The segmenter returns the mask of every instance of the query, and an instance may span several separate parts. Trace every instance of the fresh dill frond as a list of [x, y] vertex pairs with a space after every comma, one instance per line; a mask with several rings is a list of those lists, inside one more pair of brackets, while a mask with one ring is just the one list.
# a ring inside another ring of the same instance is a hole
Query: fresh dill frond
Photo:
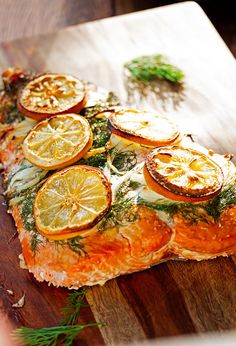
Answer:
[[71, 250], [75, 252], [81, 256], [83, 256], [87, 255], [87, 253], [85, 249], [85, 247], [82, 241], [83, 239], [83, 237], [82, 236], [78, 236], [67, 240], [67, 244]]
[[85, 290], [75, 290], [70, 293], [67, 299], [67, 304], [63, 311], [65, 315], [61, 322], [59, 326], [52, 327], [39, 329], [29, 328], [24, 327], [16, 329], [13, 333], [13, 338], [19, 343], [26, 346], [55, 346], [59, 345], [66, 346], [71, 346], [76, 337], [78, 337], [80, 332], [81, 331], [89, 327], [101, 327], [105, 325], [104, 323], [89, 323], [84, 325], [80, 325], [76, 324], [81, 307], [88, 307], [89, 305], [84, 303], [84, 300], [86, 292]]
[[37, 329], [24, 327], [16, 329], [13, 333], [13, 337], [16, 341], [22, 345], [33, 346], [55, 346], [59, 345], [67, 346], [71, 346], [76, 337], [78, 337], [80, 332], [85, 329], [91, 327], [98, 327], [104, 325], [101, 323], [87, 323], [89, 324], [82, 325], [62, 326], [58, 326], [47, 328]]
[[98, 228], [99, 231], [104, 231], [105, 229], [114, 227], [119, 226], [125, 226], [136, 221], [138, 217], [137, 212], [137, 206], [133, 198], [125, 198], [127, 199], [122, 199], [118, 201], [112, 205], [110, 210], [105, 216], [99, 225]]
[[222, 212], [229, 206], [236, 203], [236, 186], [232, 186], [222, 191], [218, 196], [207, 202], [199, 203], [193, 203], [177, 202], [167, 201], [163, 199], [160, 199], [152, 203], [147, 201], [139, 196], [138, 199], [138, 204], [141, 204], [158, 211], [162, 211], [168, 214], [171, 218], [176, 214], [182, 215], [183, 217], [191, 223], [204, 222], [209, 223], [209, 217], [211, 217], [216, 221], [218, 220]]
[[88, 158], [89, 159], [82, 159], [78, 161], [78, 164], [84, 164], [95, 167], [102, 169], [103, 169], [105, 165], [107, 160], [106, 159], [106, 154], [104, 153], [101, 153], [97, 154]]
[[142, 184], [136, 181], [130, 180], [126, 180], [120, 185], [116, 193], [115, 197], [117, 201], [124, 199], [125, 195], [128, 195], [126, 194], [130, 191], [138, 190], [137, 189], [142, 186]]
[[4, 122], [7, 124], [11, 124], [15, 122], [19, 122], [23, 120], [25, 118], [24, 117], [18, 110], [16, 104], [16, 98], [12, 96], [10, 97], [9, 93], [7, 93], [5, 92], [2, 100], [1, 101], [0, 110], [0, 114], [3, 115], [4, 115]]
[[160, 211], [167, 213], [170, 217], [173, 217], [173, 215], [178, 214], [182, 215], [183, 217], [191, 223], [197, 223], [201, 221], [204, 222], [208, 223], [209, 221], [208, 215], [204, 207], [204, 206], [198, 204], [179, 202], [171, 202], [160, 199], [154, 202], [149, 202], [139, 197], [138, 200], [138, 204], [147, 206], [148, 207], [155, 210]]
[[68, 246], [71, 250], [81, 256], [86, 256], [87, 254], [85, 247], [82, 241], [85, 238], [81, 236], [77, 236], [75, 237], [70, 239], [62, 240], [54, 240], [54, 243], [56, 247], [60, 246], [65, 247], [63, 246]]
[[131, 151], [125, 151], [116, 153], [114, 154], [113, 152], [114, 158], [112, 164], [117, 170], [121, 172], [128, 171], [134, 168], [137, 163], [137, 156], [134, 151], [129, 150]]
[[36, 254], [36, 253], [38, 249], [39, 244], [42, 242], [40, 238], [39, 240], [39, 234], [36, 232], [34, 233], [33, 234], [30, 241], [31, 248], [34, 254]]
[[19, 111], [16, 105], [14, 104], [10, 110], [8, 110], [7, 115], [6, 123], [10, 124], [16, 121], [19, 122], [24, 120], [25, 118], [23, 114], [19, 112]]
[[140, 81], [151, 81], [157, 79], [163, 79], [173, 83], [181, 83], [185, 76], [183, 72], [177, 67], [169, 63], [164, 56], [159, 54], [154, 54], [156, 55], [151, 55], [141, 56], [134, 59], [126, 63], [125, 63], [124, 67], [129, 71], [133, 79]]
[[81, 307], [89, 307], [89, 305], [84, 303], [85, 295], [86, 295], [86, 291], [87, 290], [83, 289], [77, 291], [75, 290], [71, 292], [68, 296], [67, 301], [67, 305], [63, 308], [63, 312], [67, 315], [61, 320], [60, 325], [73, 325], [77, 323], [78, 318]]
[[30, 193], [26, 194], [23, 201], [21, 205], [21, 215], [23, 223], [23, 225], [26, 231], [32, 232], [30, 241], [31, 249], [32, 250], [34, 254], [36, 254], [38, 247], [38, 246], [41, 242], [41, 239], [39, 238], [39, 234], [36, 228], [34, 216], [34, 202], [36, 193], [37, 192], [33, 191]]
[[33, 231], [37, 229], [36, 228], [34, 218], [34, 204], [35, 196], [36, 192], [34, 190], [32, 193], [26, 194], [21, 206], [21, 214], [24, 228], [29, 231]]
[[109, 139], [110, 139], [111, 133], [107, 125], [107, 119], [101, 119], [93, 118], [88, 120], [93, 134], [93, 144], [92, 149], [99, 148], [105, 146]]
[[88, 119], [93, 117], [97, 114], [104, 111], [109, 110], [113, 107], [118, 106], [120, 105], [120, 101], [118, 97], [112, 92], [109, 92], [109, 93], [106, 100], [105, 101], [101, 101], [93, 106], [83, 108], [80, 113]]
[[205, 208], [209, 215], [211, 215], [217, 221], [221, 214], [224, 210], [225, 209], [232, 204], [236, 203], [236, 186], [232, 186], [224, 190], [217, 196], [206, 204]]
[[93, 144], [92, 149], [93, 149], [105, 146], [105, 145], [108, 141], [110, 137], [111, 133], [107, 126], [107, 120], [104, 116], [104, 118], [99, 118], [95, 116], [99, 113], [101, 113], [104, 111], [108, 111], [112, 109], [116, 106], [120, 105], [120, 101], [114, 93], [110, 92], [108, 95], [107, 99], [98, 103], [93, 106], [89, 107], [85, 107], [81, 112], [82, 115], [85, 116], [89, 123], [93, 134]]

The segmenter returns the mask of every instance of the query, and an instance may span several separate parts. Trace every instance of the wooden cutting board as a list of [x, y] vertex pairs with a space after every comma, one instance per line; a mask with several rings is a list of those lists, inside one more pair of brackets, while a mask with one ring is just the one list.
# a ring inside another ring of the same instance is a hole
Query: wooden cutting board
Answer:
[[[163, 53], [175, 64], [183, 69], [186, 75], [185, 88], [178, 93], [161, 89], [156, 97], [152, 95], [150, 101], [144, 98], [144, 103], [170, 115], [179, 123], [183, 130], [194, 134], [200, 143], [221, 153], [235, 153], [236, 143], [235, 131], [236, 125], [236, 65], [233, 57], [201, 9], [193, 1], [80, 25], [46, 36], [42, 36], [1, 44], [0, 49], [0, 65], [1, 69], [14, 65], [33, 70], [70, 73], [83, 79], [92, 81], [109, 90], [113, 90], [125, 101], [126, 97], [122, 69], [123, 62], [139, 55], [157, 53]], [[108, 325], [100, 330], [93, 328], [82, 333], [79, 345], [96, 345], [100, 344], [115, 345], [140, 340], [191, 333], [228, 330], [236, 327], [236, 257], [231, 257], [199, 262], [193, 261], [164, 263], [142, 272], [120, 277], [107, 283], [102, 287], [94, 287], [88, 290], [87, 297], [92, 309], [84, 308], [79, 322], [103, 321]], [[0, 316], [5, 314], [15, 327], [22, 325], [35, 327], [52, 326], [60, 320], [60, 310], [65, 304], [68, 290], [48, 287], [46, 283], [39, 283], [25, 270], [19, 269], [18, 256], [21, 252], [12, 218], [7, 214], [3, 198], [1, 197], [0, 208]], [[24, 291], [26, 295], [26, 303], [23, 309], [12, 309], [11, 304], [19, 299]], [[14, 296], [8, 295], [7, 289], [14, 291]], [[137, 96], [133, 101], [140, 102]]]

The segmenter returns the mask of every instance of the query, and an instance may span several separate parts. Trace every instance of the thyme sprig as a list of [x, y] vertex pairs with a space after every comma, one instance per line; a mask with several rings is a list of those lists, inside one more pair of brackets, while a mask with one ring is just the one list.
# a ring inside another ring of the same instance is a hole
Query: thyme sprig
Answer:
[[130, 73], [133, 79], [141, 81], [149, 81], [157, 79], [163, 79], [173, 83], [181, 83], [185, 77], [183, 72], [177, 67], [169, 63], [163, 55], [157, 54], [153, 55], [140, 56], [124, 64], [124, 66]]

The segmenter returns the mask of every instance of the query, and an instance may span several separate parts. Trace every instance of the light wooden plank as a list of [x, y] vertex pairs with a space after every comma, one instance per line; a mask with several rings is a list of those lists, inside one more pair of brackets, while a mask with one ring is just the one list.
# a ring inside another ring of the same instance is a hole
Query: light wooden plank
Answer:
[[[137, 56], [145, 54], [162, 53], [169, 57], [170, 61], [182, 68], [186, 75], [185, 87], [175, 108], [168, 93], [167, 103], [163, 104], [163, 98], [151, 97], [138, 106], [155, 108], [159, 112], [166, 113], [175, 119], [184, 131], [194, 133], [199, 142], [220, 152], [235, 152], [236, 103], [234, 99], [236, 92], [236, 69], [235, 60], [198, 5], [192, 1], [180, 4], [85, 24], [70, 28], [54, 34], [2, 44], [0, 48], [0, 67], [4, 68], [10, 65], [16, 65], [38, 71], [66, 72], [94, 82], [110, 90], [114, 90], [125, 102], [127, 98], [123, 77], [122, 67], [124, 62]], [[94, 287], [87, 294], [93, 313], [97, 320], [102, 320], [109, 325], [101, 331], [106, 344], [115, 344], [147, 338], [213, 330], [234, 329], [236, 320], [235, 301], [236, 284], [233, 274], [235, 270], [235, 257], [231, 259], [222, 259], [200, 263], [195, 262], [162, 264], [150, 270], [113, 281], [102, 287]], [[50, 290], [38, 284], [44, 294], [39, 303], [50, 301]], [[28, 326], [31, 322], [24, 313], [19, 312], [19, 316]], [[15, 232], [9, 218], [4, 220], [9, 226], [9, 235]], [[18, 250], [14, 248], [14, 260], [10, 266], [15, 266]], [[61, 305], [54, 296], [54, 311]], [[99, 333], [89, 339], [94, 343], [99, 337]], [[25, 286], [28, 275], [24, 274], [23, 282]], [[50, 318], [51, 322], [57, 314], [53, 312]], [[39, 313], [39, 320], [41, 324], [44, 317]], [[2, 207], [1, 212], [2, 218], [5, 213]], [[9, 246], [6, 253], [12, 253]], [[45, 304], [44, 312], [49, 308]], [[85, 337], [84, 344], [89, 340]], [[58, 296], [63, 297], [63, 291]], [[7, 271], [6, 261], [4, 267]]]

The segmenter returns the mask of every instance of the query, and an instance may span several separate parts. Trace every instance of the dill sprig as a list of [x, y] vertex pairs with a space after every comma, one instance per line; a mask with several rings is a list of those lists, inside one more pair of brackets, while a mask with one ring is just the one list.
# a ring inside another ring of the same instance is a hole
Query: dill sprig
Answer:
[[89, 305], [84, 303], [84, 300], [86, 292], [85, 290], [81, 290], [77, 291], [75, 290], [70, 293], [67, 299], [67, 304], [63, 311], [66, 315], [62, 320], [59, 326], [47, 328], [38, 329], [22, 327], [17, 329], [13, 332], [13, 336], [15, 340], [19, 343], [23, 345], [32, 346], [57, 346], [60, 342], [60, 345], [65, 346], [71, 346], [75, 338], [78, 337], [80, 332], [84, 329], [91, 327], [100, 327], [104, 326], [104, 323], [98, 323], [94, 322], [83, 325], [76, 324], [81, 307], [88, 307]]
[[99, 113], [113, 109], [120, 104], [120, 102], [116, 95], [114, 93], [110, 92], [108, 95], [107, 99], [105, 101], [101, 101], [93, 106], [87, 107], [84, 108], [81, 112], [82, 115], [85, 116], [89, 123], [93, 134], [93, 145], [92, 147], [93, 149], [105, 146], [105, 145], [108, 141], [110, 137], [111, 133], [107, 126], [107, 119], [105, 118], [98, 118], [95, 116]]
[[98, 228], [99, 231], [103, 231], [108, 228], [119, 226], [125, 226], [136, 221], [138, 217], [137, 214], [137, 206], [133, 198], [125, 198], [118, 201], [112, 205], [109, 211], [105, 216], [99, 225]]
[[166, 201], [161, 199], [154, 202], [149, 202], [139, 197], [138, 200], [138, 204], [143, 205], [144, 205], [150, 208], [158, 211], [162, 211], [166, 213], [171, 217], [176, 214], [180, 214], [181, 215], [192, 224], [195, 223], [200, 222], [200, 221], [208, 223], [209, 222], [208, 217], [208, 215], [205, 209], [202, 205], [190, 203], [186, 203], [182, 202], [181, 203], [173, 202]]
[[210, 215], [216, 220], [218, 220], [221, 214], [224, 210], [225, 209], [232, 204], [236, 203], [236, 186], [231, 186], [221, 192], [220, 194], [210, 201], [205, 205], [205, 208], [209, 215]]
[[42, 241], [39, 237], [39, 232], [38, 234], [37, 229], [33, 234], [30, 240], [30, 242], [31, 248], [35, 256], [37, 251], [38, 250], [38, 246], [42, 243]]
[[24, 228], [28, 231], [36, 231], [36, 229], [34, 217], [34, 210], [33, 212], [35, 196], [36, 192], [34, 191], [31, 192], [25, 195], [24, 199], [21, 206], [21, 214], [23, 222]]
[[88, 158], [89, 159], [83, 159], [83, 158], [78, 161], [78, 164], [84, 164], [95, 167], [102, 169], [103, 169], [105, 165], [107, 160], [106, 159], [106, 154], [104, 153], [100, 153], [98, 154], [97, 154]]
[[67, 246], [74, 252], [81, 256], [83, 256], [87, 255], [87, 253], [85, 249], [85, 247], [82, 241], [85, 238], [81, 236], [77, 236], [75, 237], [70, 239], [64, 240], [55, 240], [54, 243], [56, 247], [59, 246]]
[[85, 107], [85, 108], [81, 110], [81, 114], [85, 116], [88, 120], [93, 117], [97, 114], [103, 111], [105, 111], [111, 109], [115, 106], [119, 106], [120, 105], [120, 101], [116, 95], [112, 92], [109, 92], [107, 99], [105, 101], [101, 101], [98, 103], [94, 105], [89, 107]]
[[157, 79], [163, 79], [173, 83], [181, 83], [185, 77], [183, 72], [177, 67], [167, 62], [166, 58], [163, 55], [157, 54], [154, 55], [140, 56], [126, 63], [125, 63], [124, 67], [129, 71], [133, 79], [140, 81], [149, 81]]
[[4, 91], [3, 90], [3, 94], [1, 96], [1, 101], [0, 110], [1, 118], [4, 119], [4, 123], [9, 124], [11, 124], [15, 122], [15, 121], [19, 122], [23, 120], [25, 118], [24, 117], [18, 110], [16, 104], [16, 97], [15, 97], [8, 92]]
[[24, 120], [25, 118], [23, 114], [19, 112], [19, 111], [16, 105], [14, 105], [13, 104], [12, 109], [11, 109], [7, 112], [7, 116], [6, 123], [10, 124], [16, 121], [18, 121], [19, 122]]
[[83, 330], [89, 327], [98, 327], [104, 325], [101, 323], [87, 323], [89, 324], [82, 325], [62, 326], [58, 326], [47, 328], [37, 329], [24, 327], [16, 329], [13, 333], [13, 338], [22, 345], [33, 346], [57, 346], [59, 342], [64, 346], [71, 346], [74, 340], [79, 334]]
[[93, 149], [105, 146], [105, 145], [108, 141], [111, 135], [111, 133], [107, 125], [107, 119], [103, 119], [91, 118], [92, 119], [88, 119], [93, 135], [93, 144], [92, 149]]
[[236, 186], [231, 186], [224, 190], [217, 196], [208, 202], [200, 203], [172, 202], [161, 199], [151, 203], [140, 197], [138, 199], [138, 204], [141, 204], [153, 209], [160, 211], [166, 212], [171, 217], [176, 214], [180, 214], [187, 220], [191, 223], [196, 223], [201, 221], [208, 223], [209, 221], [209, 217], [211, 217], [216, 221], [218, 220], [222, 212], [229, 206], [236, 203]]
[[86, 294], [86, 290], [84, 289], [82, 290], [75, 291], [77, 290], [75, 290], [68, 295], [66, 307], [63, 308], [63, 312], [67, 315], [61, 320], [60, 325], [73, 325], [77, 322], [79, 314], [81, 307], [89, 307], [89, 305], [84, 303], [84, 299]]
[[114, 147], [113, 152], [114, 150], [113, 155], [114, 157], [112, 161], [112, 164], [118, 171], [123, 172], [128, 171], [134, 168], [137, 163], [137, 156], [135, 152], [130, 150], [128, 151], [116, 152], [116, 150]]
[[119, 187], [115, 195], [116, 200], [119, 201], [125, 198], [129, 191], [133, 191], [136, 190], [142, 186], [142, 184], [136, 181], [130, 180], [131, 179], [124, 181]]
[[83, 255], [83, 256], [87, 255], [87, 253], [85, 249], [85, 247], [82, 241], [84, 237], [78, 236], [67, 240], [67, 244], [71, 250], [75, 252], [81, 256]]

